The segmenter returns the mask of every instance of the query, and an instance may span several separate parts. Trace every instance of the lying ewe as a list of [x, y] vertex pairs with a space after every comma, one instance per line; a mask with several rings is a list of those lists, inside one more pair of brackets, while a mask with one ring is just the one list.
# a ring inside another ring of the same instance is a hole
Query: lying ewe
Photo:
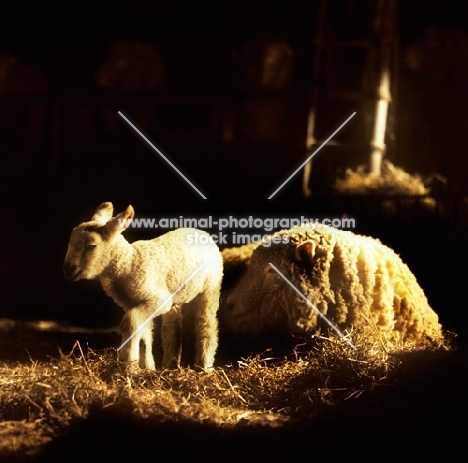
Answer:
[[[297, 294], [269, 264], [273, 264], [305, 297], [341, 331], [352, 328], [361, 332], [371, 332], [397, 346], [403, 343], [423, 344], [425, 340], [443, 341], [442, 330], [435, 312], [431, 309], [423, 292], [412, 273], [395, 252], [375, 239], [324, 226], [318, 225], [314, 228], [297, 228], [281, 231], [264, 240], [262, 245], [255, 248], [250, 258], [247, 271], [227, 300], [227, 307], [222, 307], [220, 315], [228, 332], [253, 338], [288, 332], [295, 335], [316, 334], [329, 327], [313, 308]], [[228, 258], [236, 252], [224, 250]]]
[[181, 353], [180, 332], [182, 305], [196, 299], [197, 309], [195, 316], [196, 347], [195, 364], [207, 371], [212, 368], [218, 343], [217, 317], [223, 268], [221, 255], [218, 248], [206, 232], [194, 229], [177, 229], [152, 240], [140, 241], [129, 244], [121, 234], [129, 225], [135, 213], [131, 206], [113, 218], [113, 204], [106, 202], [98, 207], [90, 222], [81, 223], [72, 232], [64, 265], [64, 276], [73, 281], [84, 279], [99, 279], [104, 290], [125, 312], [121, 325], [123, 343], [135, 334], [121, 350], [121, 359], [138, 364], [140, 339], [145, 342], [145, 366], [150, 369], [156, 369], [152, 351], [152, 321], [144, 324], [147, 319], [152, 318], [158, 309], [157, 315], [162, 315], [162, 328], [163, 368], [179, 365]]

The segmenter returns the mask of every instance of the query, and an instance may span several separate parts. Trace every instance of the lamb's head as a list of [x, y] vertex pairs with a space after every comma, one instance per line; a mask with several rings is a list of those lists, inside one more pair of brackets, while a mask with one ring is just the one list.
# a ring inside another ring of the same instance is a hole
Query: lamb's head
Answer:
[[113, 210], [113, 205], [109, 202], [105, 202], [98, 207], [90, 221], [81, 224], [73, 229], [69, 243], [63, 267], [64, 274], [67, 279], [74, 281], [82, 279], [93, 279], [98, 277], [108, 265], [113, 255], [113, 249], [117, 240], [122, 238], [120, 234], [130, 225], [130, 221], [134, 216], [134, 211], [132, 206], [128, 206], [126, 210], [112, 218]]

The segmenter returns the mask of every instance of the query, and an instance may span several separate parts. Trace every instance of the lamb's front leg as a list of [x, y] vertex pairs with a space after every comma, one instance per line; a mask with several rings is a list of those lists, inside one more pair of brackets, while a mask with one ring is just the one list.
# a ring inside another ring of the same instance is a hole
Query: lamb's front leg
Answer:
[[170, 311], [162, 315], [161, 332], [161, 340], [163, 355], [162, 368], [172, 368], [180, 366], [182, 345], [181, 341], [182, 317], [182, 313], [181, 308], [177, 305], [173, 305]]
[[[131, 363], [131, 369], [136, 371], [138, 365], [139, 354], [135, 355], [135, 349], [134, 345], [135, 341], [135, 336], [131, 337], [135, 330], [134, 331], [132, 320], [131, 311], [127, 311], [124, 315], [120, 324], [120, 327], [122, 339], [122, 343], [119, 349], [119, 354], [120, 360], [127, 363]], [[135, 345], [139, 345], [139, 339], [137, 344]]]
[[121, 360], [131, 363], [131, 369], [135, 370], [139, 367], [140, 349], [140, 342], [143, 338], [145, 345], [145, 367], [151, 369], [155, 370], [155, 364], [152, 352], [152, 326], [153, 320], [148, 318], [145, 307], [136, 307], [126, 312], [121, 324], [122, 339]]

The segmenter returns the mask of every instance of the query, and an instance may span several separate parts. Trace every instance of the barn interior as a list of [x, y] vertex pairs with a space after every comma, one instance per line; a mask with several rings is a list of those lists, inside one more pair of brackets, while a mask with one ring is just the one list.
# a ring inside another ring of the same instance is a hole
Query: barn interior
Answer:
[[[467, 164], [464, 153], [467, 37], [466, 24], [450, 3], [352, 1], [273, 5], [263, 1], [252, 5], [239, 1], [214, 5], [179, 1], [129, 2], [112, 12], [100, 6], [91, 20], [84, 9], [57, 21], [39, 9], [26, 10], [10, 7], [12, 20], [4, 31], [0, 64], [2, 206], [1, 277], [0, 299], [3, 317], [18, 319], [55, 319], [96, 326], [119, 322], [112, 303], [88, 285], [71, 285], [63, 279], [61, 268], [71, 228], [88, 219], [99, 203], [110, 200], [119, 212], [132, 203], [138, 218], [270, 217], [355, 219], [355, 232], [375, 236], [398, 252], [414, 272], [446, 327], [459, 332], [466, 328], [466, 234], [468, 207], [466, 186]], [[150, 227], [126, 230], [129, 241], [150, 238], [164, 232]], [[222, 246], [236, 244], [230, 229]]]
[[[0, 342], [0, 361], [47, 357], [60, 339], [73, 343], [66, 333], [70, 331], [92, 347], [101, 348], [113, 338], [123, 313], [95, 282], [71, 283], [63, 278], [62, 267], [72, 227], [89, 219], [98, 205], [110, 200], [118, 213], [131, 204], [140, 219], [276, 218], [281, 219], [353, 219], [351, 231], [380, 239], [400, 255], [416, 276], [445, 329], [457, 334], [458, 347], [465, 350], [468, 337], [468, 294], [464, 289], [468, 276], [468, 165], [465, 140], [468, 121], [468, 21], [457, 1], [328, 0], [280, 2], [234, 0], [219, 2], [176, 0], [124, 0], [111, 6], [98, 4], [56, 7], [24, 2], [6, 4], [0, 43], [0, 186], [0, 318], [5, 336]], [[235, 245], [234, 234], [263, 235], [282, 228], [280, 221], [273, 231], [247, 225], [226, 227], [220, 247]], [[129, 241], [152, 238], [168, 230], [151, 226], [130, 228], [124, 233]], [[23, 340], [11, 326], [40, 333], [41, 339], [28, 350], [10, 339]], [[214, 236], [222, 232], [212, 225]]]

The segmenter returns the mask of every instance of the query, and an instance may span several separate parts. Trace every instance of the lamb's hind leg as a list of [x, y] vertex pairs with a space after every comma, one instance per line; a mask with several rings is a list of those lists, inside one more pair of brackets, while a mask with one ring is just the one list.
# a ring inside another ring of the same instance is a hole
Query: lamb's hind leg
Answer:
[[172, 368], [180, 366], [182, 346], [181, 339], [182, 311], [178, 305], [173, 305], [170, 311], [162, 315], [161, 332], [161, 341], [163, 352], [162, 368]]
[[218, 345], [218, 324], [217, 313], [219, 305], [219, 288], [215, 288], [200, 295], [200, 302], [199, 309], [196, 314], [196, 343], [195, 366], [201, 368], [207, 372], [213, 368], [215, 356]]

